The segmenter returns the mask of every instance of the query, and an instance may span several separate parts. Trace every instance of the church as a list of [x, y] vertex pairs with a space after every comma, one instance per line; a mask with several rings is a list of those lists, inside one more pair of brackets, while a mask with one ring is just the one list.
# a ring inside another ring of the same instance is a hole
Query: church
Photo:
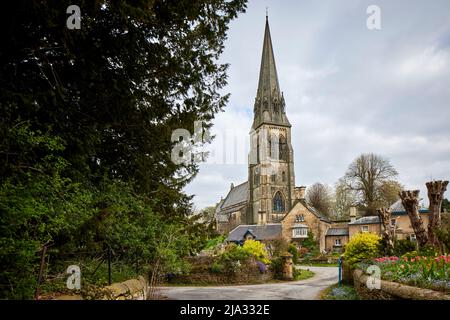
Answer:
[[[266, 15], [265, 29], [258, 85], [253, 111], [254, 117], [250, 132], [250, 150], [248, 160], [248, 180], [236, 186], [232, 183], [228, 194], [217, 203], [215, 214], [217, 231], [223, 234], [228, 234], [227, 241], [241, 243], [248, 239], [255, 239], [261, 241], [268, 241], [283, 238], [289, 242], [300, 242], [311, 233], [319, 244], [320, 252], [340, 252], [352, 235], [359, 232], [368, 232], [381, 233], [381, 224], [378, 217], [364, 217], [356, 220], [356, 207], [351, 208], [349, 221], [332, 221], [307, 204], [305, 198], [306, 186], [295, 186], [294, 153], [291, 142], [291, 125], [287, 116], [284, 96], [279, 84], [268, 19]], [[402, 232], [409, 237], [413, 237], [413, 231], [407, 224], [407, 217], [401, 203], [396, 203], [393, 215], [404, 216], [405, 224]], [[428, 209], [422, 213], [428, 215]]]
[[238, 241], [250, 237], [264, 241], [283, 237], [290, 241], [307, 237], [309, 231], [321, 242], [321, 248], [325, 250], [325, 234], [331, 226], [332, 222], [313, 208], [307, 205], [305, 199], [305, 187], [295, 187], [294, 152], [291, 142], [291, 125], [287, 116], [284, 96], [279, 84], [268, 19], [266, 15], [265, 30], [258, 85], [253, 111], [254, 117], [250, 132], [250, 151], [248, 159], [248, 181], [235, 186], [231, 184], [230, 190], [224, 199], [220, 201], [216, 209], [217, 230], [222, 233], [229, 233], [229, 241]]

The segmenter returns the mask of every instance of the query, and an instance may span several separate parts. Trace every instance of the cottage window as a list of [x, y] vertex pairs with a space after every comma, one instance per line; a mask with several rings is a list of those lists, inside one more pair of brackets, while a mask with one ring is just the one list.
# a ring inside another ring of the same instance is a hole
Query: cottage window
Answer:
[[295, 221], [298, 222], [303, 222], [305, 221], [304, 216], [303, 214], [299, 215], [296, 215], [296, 217]]
[[306, 228], [293, 228], [293, 238], [307, 238], [308, 234], [308, 229]]
[[410, 241], [416, 241], [416, 235], [415, 234], [411, 234], [410, 237]]
[[341, 245], [341, 240], [342, 239], [339, 238], [335, 239], [335, 246], [341, 246], [342, 244]]
[[369, 226], [365, 225], [366, 226], [362, 226], [361, 229], [362, 232], [365, 233], [369, 232]]

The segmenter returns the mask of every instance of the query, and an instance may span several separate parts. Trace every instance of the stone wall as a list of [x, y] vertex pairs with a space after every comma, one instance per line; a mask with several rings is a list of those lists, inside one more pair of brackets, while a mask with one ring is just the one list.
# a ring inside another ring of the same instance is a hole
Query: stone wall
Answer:
[[142, 276], [138, 276], [140, 277], [136, 279], [132, 279], [119, 283], [114, 283], [108, 286], [101, 288], [96, 288], [94, 287], [86, 289], [82, 289], [82, 295], [79, 294], [75, 295], [62, 295], [56, 298], [56, 300], [81, 300], [85, 299], [92, 300], [147, 300], [149, 292], [149, 285], [147, 280]]
[[381, 289], [369, 289], [366, 284], [369, 276], [365, 274], [362, 270], [356, 269], [353, 273], [353, 280], [355, 289], [360, 297], [365, 300], [395, 300], [399, 299], [414, 300], [450, 300], [450, 295], [442, 292], [410, 286], [398, 283], [381, 280]]
[[137, 279], [132, 279], [119, 283], [115, 283], [108, 286], [103, 289], [106, 293], [104, 297], [105, 300], [146, 300], [148, 296], [149, 291], [149, 287], [148, 282], [142, 275]]

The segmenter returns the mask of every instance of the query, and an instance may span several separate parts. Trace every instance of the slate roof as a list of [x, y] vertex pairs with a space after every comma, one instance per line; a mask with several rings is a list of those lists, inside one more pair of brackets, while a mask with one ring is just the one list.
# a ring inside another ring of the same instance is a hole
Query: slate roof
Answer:
[[349, 229], [347, 228], [329, 228], [327, 231], [326, 236], [348, 236], [349, 234]]
[[[390, 206], [390, 207], [392, 215], [405, 215], [407, 214], [405, 209], [403, 205], [401, 200], [399, 200]], [[419, 209], [419, 213], [429, 213], [429, 209], [425, 208], [426, 207], [422, 207]]]
[[255, 236], [255, 240], [273, 240], [281, 237], [282, 228], [280, 223], [275, 224], [257, 225], [240, 225], [238, 226], [230, 232], [226, 240], [232, 242], [238, 242], [244, 240], [244, 235], [249, 232]]
[[311, 206], [308, 206], [305, 201], [301, 201], [304, 206], [312, 213], [318, 218], [322, 221], [326, 222], [331, 223], [331, 220], [327, 218], [327, 217], [323, 215], [315, 208]]
[[231, 189], [221, 205], [220, 210], [222, 212], [226, 210], [228, 208], [241, 204], [243, 205], [247, 203], [248, 199], [247, 197], [248, 193], [248, 182], [245, 182], [239, 185], [238, 185]]
[[378, 224], [380, 223], [380, 219], [379, 216], [365, 216], [367, 217], [362, 217], [358, 219], [353, 222], [350, 222], [349, 225], [359, 225], [374, 224]]

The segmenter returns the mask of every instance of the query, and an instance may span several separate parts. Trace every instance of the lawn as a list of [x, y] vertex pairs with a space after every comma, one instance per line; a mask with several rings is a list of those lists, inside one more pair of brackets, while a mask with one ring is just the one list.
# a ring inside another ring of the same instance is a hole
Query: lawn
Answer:
[[295, 273], [294, 278], [295, 281], [308, 279], [314, 276], [315, 274], [315, 273], [309, 270], [300, 269], [296, 269]]
[[296, 265], [301, 266], [306, 266], [323, 267], [338, 267], [338, 264], [336, 263], [301, 263]]

